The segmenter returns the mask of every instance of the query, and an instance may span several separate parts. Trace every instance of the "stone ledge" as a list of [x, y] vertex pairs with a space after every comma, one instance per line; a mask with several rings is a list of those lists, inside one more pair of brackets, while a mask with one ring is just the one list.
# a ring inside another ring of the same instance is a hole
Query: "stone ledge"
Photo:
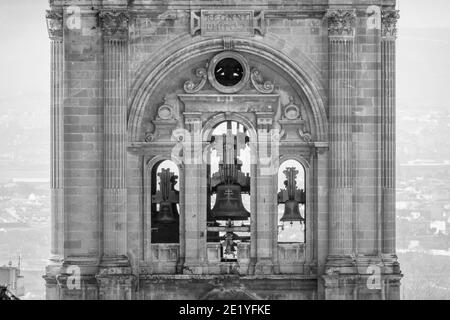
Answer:
[[142, 274], [138, 277], [143, 280], [186, 280], [190, 281], [195, 280], [217, 280], [228, 279], [251, 280], [316, 280], [319, 278], [315, 275], [292, 275], [288, 274], [282, 275], [261, 275], [249, 276], [227, 275], [142, 275]]

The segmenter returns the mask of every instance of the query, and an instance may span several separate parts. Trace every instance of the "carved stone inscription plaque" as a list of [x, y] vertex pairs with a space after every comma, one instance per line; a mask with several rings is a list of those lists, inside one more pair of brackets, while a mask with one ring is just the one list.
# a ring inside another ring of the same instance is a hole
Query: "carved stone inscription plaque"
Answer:
[[254, 36], [254, 27], [253, 23], [254, 17], [253, 11], [247, 10], [238, 11], [208, 10], [201, 10], [201, 34], [204, 36], [212, 36], [228, 34], [251, 36]]

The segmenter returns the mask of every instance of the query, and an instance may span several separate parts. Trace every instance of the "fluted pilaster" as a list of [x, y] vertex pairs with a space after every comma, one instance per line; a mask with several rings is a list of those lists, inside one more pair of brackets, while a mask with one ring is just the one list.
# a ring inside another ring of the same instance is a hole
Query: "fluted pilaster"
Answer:
[[[257, 112], [256, 116], [258, 135], [258, 139], [256, 147], [258, 158], [256, 176], [256, 209], [257, 214], [256, 221], [256, 257], [255, 274], [274, 274], [274, 269], [275, 255], [278, 249], [278, 235], [277, 230], [278, 220], [278, 216], [272, 212], [277, 212], [277, 204], [275, 195], [277, 194], [276, 186], [275, 182], [278, 166], [275, 162], [279, 157], [278, 142], [279, 137], [274, 137], [273, 126], [273, 112]], [[274, 138], [276, 144], [272, 143]]]
[[399, 17], [398, 10], [387, 10], [382, 12], [382, 50], [381, 54], [382, 58], [382, 109], [381, 114], [382, 130], [381, 134], [382, 170], [383, 214], [382, 236], [383, 234], [382, 250], [383, 256], [387, 262], [396, 263], [396, 245], [395, 236], [396, 232], [395, 199], [396, 174], [395, 170], [396, 152], [395, 125], [396, 85], [395, 81], [396, 69], [396, 23]]
[[49, 35], [51, 42], [51, 73], [50, 77], [51, 83], [51, 96], [50, 100], [51, 106], [50, 119], [51, 136], [50, 140], [51, 146], [51, 175], [50, 179], [51, 197], [51, 259], [55, 261], [59, 261], [64, 257], [64, 194], [63, 190], [64, 186], [64, 147], [63, 143], [64, 135], [64, 113], [63, 109], [64, 83], [63, 79], [64, 71], [63, 21], [63, 12], [48, 11], [46, 16]]
[[329, 10], [326, 15], [329, 25], [329, 109], [330, 127], [329, 132], [330, 145], [329, 198], [329, 247], [328, 266], [345, 267], [351, 265], [352, 245], [352, 194], [353, 180], [352, 173], [353, 167], [352, 130], [354, 98], [353, 89], [354, 85], [353, 62], [354, 40], [354, 21], [356, 16], [354, 10]]
[[197, 113], [192, 114], [184, 112], [186, 134], [183, 138], [184, 145], [183, 149], [184, 163], [184, 216], [184, 232], [185, 236], [184, 243], [185, 244], [183, 273], [187, 273], [202, 274], [206, 261], [206, 234], [206, 216], [198, 213], [207, 211], [207, 200], [205, 196], [207, 192], [207, 186], [206, 167], [202, 160], [202, 151], [204, 147], [201, 134], [202, 122]]
[[124, 12], [106, 11], [100, 13], [100, 20], [104, 39], [104, 183], [103, 244], [103, 261], [126, 261], [127, 243], [127, 218], [126, 214], [127, 204], [126, 173], [126, 140], [127, 73], [128, 51], [127, 35], [128, 31], [128, 15]]

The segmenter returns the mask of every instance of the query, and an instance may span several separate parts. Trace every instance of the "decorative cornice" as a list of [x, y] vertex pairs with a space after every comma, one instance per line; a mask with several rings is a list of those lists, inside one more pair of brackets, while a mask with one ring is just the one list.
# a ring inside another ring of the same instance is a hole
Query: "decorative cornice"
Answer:
[[303, 10], [295, 9], [290, 10], [282, 9], [272, 9], [274, 10], [269, 9], [264, 11], [265, 18], [289, 19], [322, 19], [324, 14], [324, 9], [301, 9]]
[[347, 10], [339, 9], [330, 9], [326, 11], [325, 17], [328, 22], [328, 30], [330, 36], [354, 36], [354, 22], [356, 18], [356, 10], [354, 9]]
[[[126, 274], [102, 275], [100, 274], [95, 276], [100, 286], [105, 287], [117, 285], [130, 286], [132, 286], [135, 280], [136, 280], [136, 276], [132, 274]], [[104, 289], [108, 289], [110, 288], [106, 288]]]
[[119, 38], [126, 38], [128, 35], [128, 25], [130, 18], [128, 11], [119, 11], [113, 10], [111, 11], [102, 11], [99, 13], [100, 25], [104, 36], [108, 37]]
[[399, 11], [400, 10], [395, 10], [391, 9], [393, 10], [383, 10], [382, 13], [382, 36], [386, 38], [388, 38], [395, 39], [397, 35], [397, 27], [396, 27], [398, 19], [400, 18]]
[[47, 10], [46, 13], [47, 26], [50, 39], [55, 40], [62, 39], [63, 35], [63, 11], [59, 12], [50, 10]]

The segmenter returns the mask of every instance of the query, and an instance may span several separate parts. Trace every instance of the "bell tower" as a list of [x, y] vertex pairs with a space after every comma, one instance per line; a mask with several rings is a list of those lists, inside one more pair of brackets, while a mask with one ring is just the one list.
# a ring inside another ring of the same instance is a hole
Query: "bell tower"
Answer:
[[401, 273], [395, 250], [395, 47], [399, 14], [394, 0], [353, 1], [341, 0], [290, 1], [246, 0], [217, 2], [194, 0], [168, 0], [162, 5], [149, 1], [52, 0], [46, 16], [51, 43], [52, 205], [52, 253], [45, 275], [47, 299], [216, 299], [235, 297], [254, 299], [399, 299]]

